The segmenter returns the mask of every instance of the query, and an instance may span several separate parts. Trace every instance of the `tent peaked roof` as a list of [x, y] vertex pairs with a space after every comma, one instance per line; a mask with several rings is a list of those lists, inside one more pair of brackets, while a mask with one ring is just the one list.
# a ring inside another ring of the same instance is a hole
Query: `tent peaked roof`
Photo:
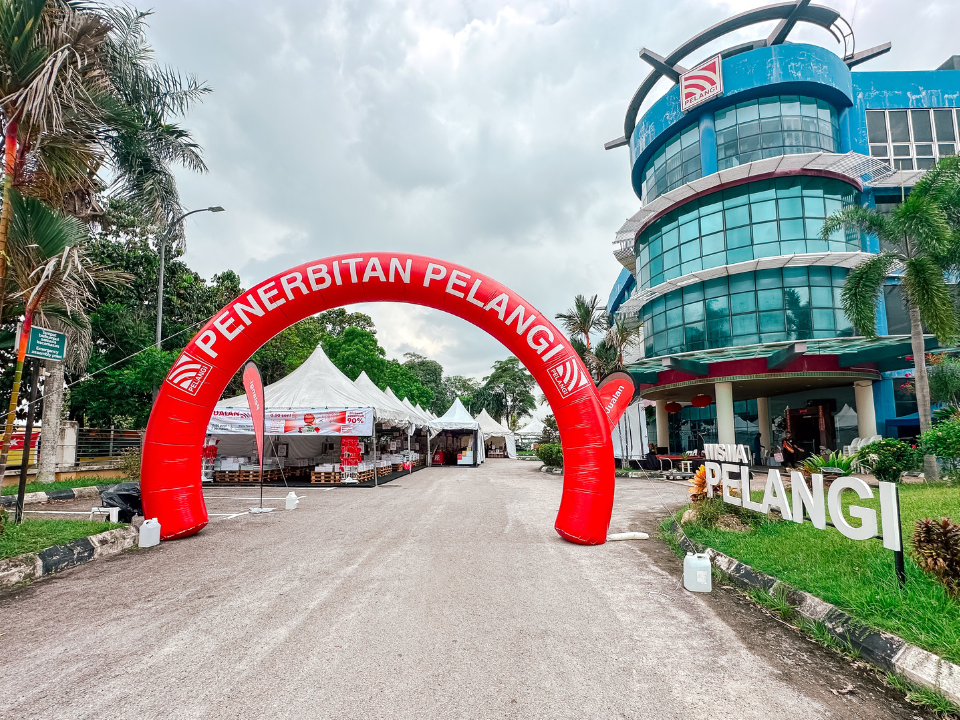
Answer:
[[515, 435], [529, 437], [536, 436], [538, 437], [542, 435], [545, 428], [544, 424], [540, 421], [534, 418], [532, 421], [523, 427], [515, 431]]
[[416, 409], [406, 396], [401, 402], [413, 415], [420, 418], [422, 422], [427, 423], [432, 422], [432, 419], [425, 415], [422, 411], [417, 408]]
[[375, 413], [378, 420], [401, 424], [406, 424], [415, 421], [402, 406], [398, 406], [381, 390], [377, 387], [363, 370], [354, 383], [356, 387], [370, 397], [376, 402]]
[[480, 425], [469, 413], [463, 405], [459, 398], [456, 398], [454, 402], [445, 414], [433, 422], [435, 426], [445, 429], [467, 429], [480, 430]]
[[476, 418], [483, 433], [487, 436], [504, 436], [514, 434], [491, 416], [484, 408]]
[[[358, 388], [327, 358], [319, 344], [316, 349], [303, 364], [291, 373], [280, 380], [265, 387], [264, 391], [266, 407], [284, 409], [376, 407], [375, 398], [370, 397]], [[222, 400], [216, 405], [219, 407], [247, 407], [247, 400], [245, 394]]]
[[392, 389], [388, 386], [384, 393], [396, 407], [402, 409], [410, 418], [413, 423], [418, 426], [424, 426], [429, 422], [427, 418], [420, 417], [408, 402], [399, 400]]

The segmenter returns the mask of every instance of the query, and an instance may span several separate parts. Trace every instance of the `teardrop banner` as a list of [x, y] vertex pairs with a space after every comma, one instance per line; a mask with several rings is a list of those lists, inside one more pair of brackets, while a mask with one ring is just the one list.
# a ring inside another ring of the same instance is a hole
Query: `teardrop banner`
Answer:
[[243, 384], [249, 407], [258, 450], [258, 457], [262, 484], [265, 414], [265, 401], [261, 375], [255, 363], [251, 361], [245, 365], [243, 373]]
[[393, 252], [359, 252], [307, 262], [260, 282], [213, 315], [181, 353], [161, 387], [145, 434], [141, 477], [143, 502], [147, 516], [160, 518], [164, 540], [193, 535], [207, 524], [208, 516], [201, 485], [201, 451], [212, 413], [229, 381], [259, 347], [282, 330], [318, 312], [360, 302], [399, 302], [430, 307], [455, 315], [489, 333], [517, 357], [538, 382], [556, 418], [564, 453], [563, 490], [554, 528], [562, 537], [574, 543], [592, 545], [605, 543], [612, 510], [615, 481], [611, 430], [595, 384], [573, 347], [548, 318], [525, 299], [492, 278], [455, 263], [434, 258]]
[[616, 371], [605, 375], [598, 385], [600, 400], [607, 417], [610, 429], [616, 426], [635, 396], [635, 385], [629, 373], [624, 371]]

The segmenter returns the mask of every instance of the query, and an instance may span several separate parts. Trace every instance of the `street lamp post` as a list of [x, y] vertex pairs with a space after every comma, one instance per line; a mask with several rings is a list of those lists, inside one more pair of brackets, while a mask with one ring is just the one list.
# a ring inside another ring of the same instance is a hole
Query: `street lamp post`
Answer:
[[185, 213], [172, 222], [169, 226], [161, 241], [159, 250], [160, 260], [158, 295], [158, 302], [156, 332], [156, 344], [157, 350], [161, 350], [163, 294], [165, 265], [165, 249], [168, 240], [173, 230], [187, 217], [193, 214], [206, 211], [215, 212], [223, 212], [224, 208], [220, 206], [212, 206], [207, 208], [203, 208]]

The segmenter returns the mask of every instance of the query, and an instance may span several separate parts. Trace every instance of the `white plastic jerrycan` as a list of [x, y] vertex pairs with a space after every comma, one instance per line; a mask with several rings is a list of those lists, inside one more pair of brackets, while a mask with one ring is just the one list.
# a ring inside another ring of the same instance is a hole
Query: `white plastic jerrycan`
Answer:
[[297, 496], [295, 491], [291, 491], [286, 497], [285, 502], [285, 510], [293, 510], [298, 507], [299, 499]]
[[684, 587], [691, 592], [711, 592], [712, 586], [711, 564], [707, 554], [695, 554], [688, 552], [684, 560], [684, 571], [683, 575], [684, 583]]
[[145, 520], [141, 526], [139, 532], [139, 537], [138, 544], [140, 548], [144, 548], [158, 545], [160, 541], [161, 525], [156, 518]]

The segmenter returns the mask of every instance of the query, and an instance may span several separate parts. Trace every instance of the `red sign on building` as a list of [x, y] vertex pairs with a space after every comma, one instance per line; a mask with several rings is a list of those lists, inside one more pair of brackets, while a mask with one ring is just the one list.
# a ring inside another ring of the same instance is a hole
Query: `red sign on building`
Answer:
[[680, 76], [681, 111], [686, 112], [700, 104], [723, 94], [721, 56], [718, 55]]

